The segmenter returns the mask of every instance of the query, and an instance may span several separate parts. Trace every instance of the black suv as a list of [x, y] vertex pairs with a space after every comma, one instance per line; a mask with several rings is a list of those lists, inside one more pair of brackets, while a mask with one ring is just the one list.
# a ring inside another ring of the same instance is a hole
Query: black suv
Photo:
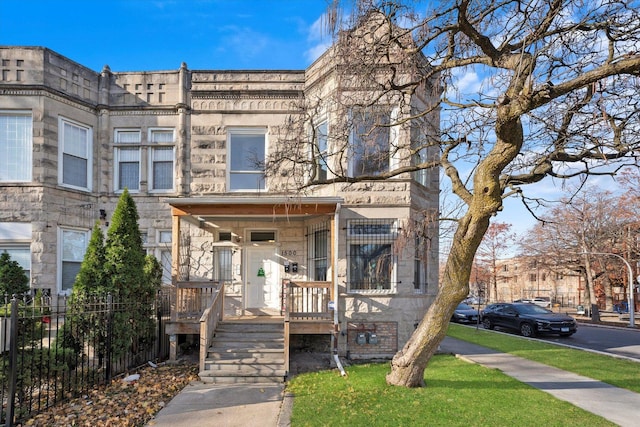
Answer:
[[483, 310], [482, 317], [482, 321], [484, 328], [489, 329], [496, 327], [511, 329], [520, 332], [521, 336], [532, 337], [538, 334], [557, 334], [561, 336], [569, 336], [573, 334], [577, 331], [577, 324], [574, 318], [568, 315], [553, 312], [535, 304], [529, 303], [499, 303], [489, 305]]

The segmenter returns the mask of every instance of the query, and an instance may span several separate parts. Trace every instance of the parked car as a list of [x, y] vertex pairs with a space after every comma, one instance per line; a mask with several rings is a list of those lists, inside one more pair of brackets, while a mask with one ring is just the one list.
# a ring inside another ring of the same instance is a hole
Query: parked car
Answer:
[[469, 297], [464, 300], [463, 303], [477, 305], [484, 304], [484, 299], [479, 297], [471, 296], [473, 297]]
[[536, 298], [528, 299], [519, 299], [512, 301], [515, 303], [532, 303], [540, 306], [545, 308], [549, 308], [551, 306], [551, 302], [549, 298], [547, 297], [534, 297]]
[[459, 323], [477, 323], [478, 321], [479, 314], [478, 310], [464, 303], [460, 303], [456, 308], [451, 318], [451, 321]]
[[570, 336], [577, 331], [577, 323], [574, 318], [568, 315], [559, 313], [555, 313], [543, 307], [529, 303], [501, 303], [490, 305], [483, 310], [482, 317], [482, 322], [485, 329], [493, 329], [497, 327], [518, 331], [522, 336], [529, 337], [545, 334], [557, 334], [564, 337]]
[[533, 303], [540, 306], [545, 308], [549, 308], [551, 305], [551, 301], [549, 297], [534, 297], [532, 300]]

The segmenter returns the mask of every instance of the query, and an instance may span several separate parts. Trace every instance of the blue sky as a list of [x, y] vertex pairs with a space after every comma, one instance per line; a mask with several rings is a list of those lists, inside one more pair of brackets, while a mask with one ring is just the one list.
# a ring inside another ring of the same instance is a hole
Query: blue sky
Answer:
[[98, 72], [107, 63], [113, 71], [163, 70], [178, 69], [183, 61], [193, 70], [214, 69], [304, 69], [319, 56], [327, 45], [322, 39], [321, 17], [327, 6], [327, 0], [0, 0], [0, 45], [40, 46], [47, 47]]
[[[0, 45], [45, 46], [97, 72], [107, 63], [113, 71], [177, 70], [184, 61], [191, 70], [220, 69], [304, 69], [326, 49], [329, 40], [322, 37], [322, 15], [326, 11], [328, 0], [0, 0]], [[512, 232], [523, 233], [536, 222], [515, 199], [507, 199], [505, 209], [494, 220], [513, 224]], [[534, 194], [556, 196], [559, 188], [547, 181], [537, 185]], [[469, 72], [461, 81], [471, 87], [481, 84], [479, 76]]]

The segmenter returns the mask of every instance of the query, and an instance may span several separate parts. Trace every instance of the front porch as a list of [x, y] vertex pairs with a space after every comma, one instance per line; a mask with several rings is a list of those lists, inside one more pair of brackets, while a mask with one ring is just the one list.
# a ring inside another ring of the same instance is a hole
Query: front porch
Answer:
[[[202, 376], [208, 376], [205, 372], [213, 368], [212, 355], [223, 348], [230, 352], [229, 347], [222, 344], [214, 345], [214, 339], [221, 336], [220, 325], [241, 324], [245, 327], [237, 330], [236, 337], [227, 337], [231, 342], [246, 341], [246, 337], [250, 331], [255, 348], [264, 347], [267, 341], [273, 342], [273, 329], [268, 329], [262, 340], [259, 333], [264, 324], [279, 324], [282, 328], [281, 344], [282, 360], [282, 371], [286, 374], [289, 370], [290, 335], [321, 334], [329, 336], [338, 332], [334, 326], [334, 312], [331, 308], [332, 294], [332, 282], [310, 282], [285, 279], [282, 284], [281, 311], [245, 309], [243, 314], [238, 315], [233, 308], [234, 304], [227, 304], [224, 283], [204, 282], [179, 282], [175, 290], [170, 322], [166, 326], [165, 332], [170, 335], [171, 350], [170, 356], [173, 361], [177, 356], [177, 339], [179, 335], [199, 335], [199, 366]], [[233, 349], [233, 352], [253, 353], [253, 359], [258, 350], [244, 350]], [[255, 360], [247, 362], [247, 357], [240, 357], [248, 364], [255, 363]], [[218, 355], [213, 358], [222, 359]], [[279, 371], [272, 368], [273, 373]]]
[[[335, 232], [340, 200], [319, 198], [292, 201], [288, 199], [263, 197], [255, 198], [225, 197], [212, 199], [170, 199], [173, 215], [172, 240], [172, 292], [174, 296], [170, 322], [165, 328], [170, 337], [170, 357], [176, 360], [180, 336], [198, 336], [200, 371], [223, 370], [220, 366], [213, 366], [212, 358], [224, 359], [216, 350], [225, 346], [219, 342], [224, 334], [231, 343], [227, 347], [243, 347], [229, 352], [242, 354], [241, 358], [255, 364], [257, 350], [244, 348], [250, 340], [255, 347], [282, 346], [282, 368], [267, 368], [272, 372], [289, 372], [289, 341], [292, 335], [321, 334], [332, 338], [337, 331], [335, 264]], [[265, 322], [281, 324], [282, 339], [273, 345], [273, 330], [267, 333], [270, 344], [257, 344], [257, 332]], [[262, 354], [260, 363], [268, 357]], [[235, 341], [228, 337], [237, 334]], [[263, 367], [252, 371], [266, 371]], [[246, 327], [254, 330], [250, 335]], [[331, 338], [332, 348], [336, 340]]]

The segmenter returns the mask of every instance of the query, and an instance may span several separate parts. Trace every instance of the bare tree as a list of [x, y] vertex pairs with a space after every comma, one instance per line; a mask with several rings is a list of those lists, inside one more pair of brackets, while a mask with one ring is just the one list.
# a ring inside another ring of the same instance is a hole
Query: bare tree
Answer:
[[[549, 178], [586, 180], [589, 175], [615, 174], [623, 164], [635, 165], [640, 142], [638, 82], [640, 74], [640, 56], [635, 51], [640, 42], [640, 9], [635, 1], [532, 0], [518, 1], [457, 0], [436, 2], [418, 2], [361, 0], [356, 2], [345, 20], [338, 7], [331, 8], [328, 21], [335, 24], [336, 45], [322, 60], [332, 57], [333, 92], [309, 92], [305, 101], [306, 116], [292, 122], [287, 132], [293, 132], [286, 153], [276, 153], [267, 167], [274, 173], [294, 177], [296, 168], [307, 174], [297, 183], [300, 189], [330, 183], [373, 183], [431, 168], [441, 167], [451, 184], [452, 191], [466, 206], [459, 217], [438, 294], [409, 341], [393, 358], [387, 380], [391, 384], [415, 387], [424, 385], [424, 370], [445, 334], [454, 307], [467, 296], [473, 259], [494, 215], [503, 208], [503, 200], [510, 196], [519, 197], [533, 211], [537, 200], [525, 194], [524, 186]], [[391, 147], [407, 160], [386, 171], [376, 169], [376, 129], [392, 127], [411, 130], [412, 144]], [[328, 111], [341, 118], [341, 124], [332, 126], [327, 149], [312, 130], [316, 129], [315, 113]], [[359, 147], [348, 149], [355, 123], [353, 112], [367, 114], [368, 130], [357, 128]], [[351, 171], [344, 167], [346, 156], [360, 151], [370, 167]], [[376, 105], [397, 105], [397, 112], [388, 123], [378, 119]], [[313, 171], [328, 169], [326, 176]], [[310, 140], [315, 155], [309, 156]], [[469, 89], [468, 81], [478, 83]]]
[[510, 231], [511, 224], [500, 222], [495, 222], [490, 224], [478, 249], [476, 255], [476, 263], [483, 265], [485, 270], [489, 271], [489, 281], [486, 296], [488, 302], [497, 301], [498, 297], [497, 285], [498, 281], [498, 262], [511, 247], [515, 241], [515, 234]]
[[[520, 244], [521, 250], [536, 259], [542, 267], [552, 270], [568, 267], [582, 274], [587, 284], [584, 297], [589, 304], [597, 304], [597, 292], [601, 292], [605, 295], [606, 309], [612, 309], [613, 301], [611, 287], [617, 280], [608, 280], [612, 277], [605, 273], [610, 266], [617, 265], [620, 272], [619, 279], [626, 276], [624, 266], [615, 258], [601, 254], [606, 253], [621, 253], [627, 220], [620, 207], [621, 199], [609, 192], [594, 188], [588, 188], [576, 195], [571, 200], [565, 199], [541, 216], [542, 222], [529, 231]], [[608, 282], [596, 289], [597, 279]]]

